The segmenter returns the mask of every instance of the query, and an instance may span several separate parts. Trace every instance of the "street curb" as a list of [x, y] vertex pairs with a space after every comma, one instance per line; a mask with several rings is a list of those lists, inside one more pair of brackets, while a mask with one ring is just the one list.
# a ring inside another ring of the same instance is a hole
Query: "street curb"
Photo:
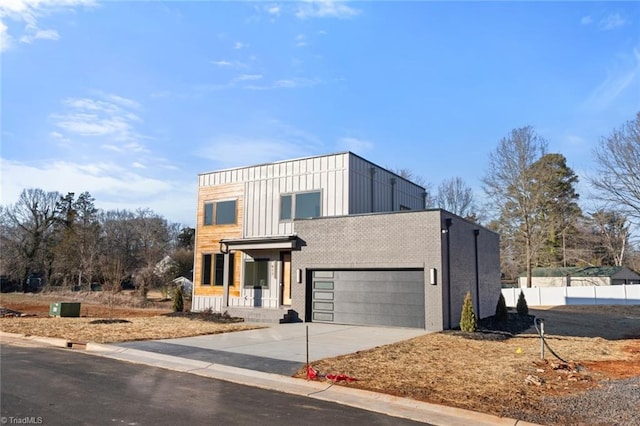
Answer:
[[46, 344], [52, 346], [65, 348], [69, 347], [70, 342], [68, 340], [60, 338], [45, 337], [39, 336], [28, 336], [24, 334], [15, 333], [11, 333], [0, 331], [0, 337], [19, 339], [28, 340]]
[[307, 381], [295, 378], [184, 358], [103, 344], [87, 343], [85, 353], [129, 362], [153, 366], [245, 385], [318, 399], [389, 415], [442, 426], [493, 425], [516, 426], [536, 426], [535, 424], [504, 417], [408, 399], [380, 393], [340, 386], [335, 386], [329, 382]]

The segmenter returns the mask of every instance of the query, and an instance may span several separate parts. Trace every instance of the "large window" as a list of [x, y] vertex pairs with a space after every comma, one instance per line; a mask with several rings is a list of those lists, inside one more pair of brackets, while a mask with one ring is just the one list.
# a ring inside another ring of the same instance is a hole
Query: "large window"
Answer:
[[308, 192], [292, 194], [287, 194], [281, 195], [280, 210], [280, 220], [289, 220], [293, 218], [297, 219], [321, 217], [321, 191], [316, 191], [314, 192]]
[[245, 261], [244, 278], [244, 287], [249, 288], [260, 287], [265, 288], [269, 288], [269, 261], [266, 260]]
[[208, 202], [204, 204], [204, 225], [217, 225], [236, 224], [236, 200], [226, 200], [228, 201]]
[[[214, 286], [223, 286], [224, 268], [224, 254], [215, 254], [215, 263]], [[229, 263], [228, 280], [229, 286], [234, 286], [234, 254], [230, 254], [229, 259]]]

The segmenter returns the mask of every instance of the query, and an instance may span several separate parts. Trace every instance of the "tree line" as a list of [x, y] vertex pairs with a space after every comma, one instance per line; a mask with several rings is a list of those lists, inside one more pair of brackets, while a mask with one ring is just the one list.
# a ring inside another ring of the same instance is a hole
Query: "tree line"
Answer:
[[[501, 268], [504, 279], [513, 280], [524, 270], [529, 286], [533, 267], [588, 266], [626, 266], [640, 272], [640, 247], [636, 244], [640, 225], [640, 113], [602, 139], [593, 154], [599, 168], [588, 179], [600, 203], [588, 212], [581, 209], [576, 188], [579, 179], [561, 153], [548, 153], [548, 142], [530, 126], [514, 129], [501, 140], [489, 156], [487, 172], [481, 182], [489, 204], [481, 205], [474, 199], [472, 190], [459, 176], [443, 181], [432, 195], [427, 181], [406, 169], [395, 170], [398, 174], [427, 188], [426, 206], [442, 208], [470, 220], [482, 223], [501, 235]], [[46, 192], [40, 189], [25, 189], [15, 204], [0, 208], [0, 271], [4, 280], [27, 285], [33, 282], [54, 286], [85, 286], [96, 283], [116, 290], [123, 282], [132, 284], [143, 292], [159, 283], [192, 272], [195, 229], [167, 222], [163, 217], [147, 209], [102, 211], [96, 208], [94, 199], [87, 191], [76, 197], [74, 193]], [[157, 263], [169, 255], [172, 260], [163, 266]]]
[[[73, 287], [87, 289], [94, 285], [118, 291], [122, 285], [131, 285], [146, 295], [147, 289], [163, 284], [177, 277], [190, 274], [193, 266], [194, 229], [169, 222], [161, 216], [148, 209], [103, 211], [95, 207], [95, 199], [86, 191], [77, 196], [72, 192], [62, 195], [57, 192], [47, 192], [41, 189], [24, 189], [14, 205], [0, 207], [0, 242], [3, 250], [0, 258], [3, 286], [16, 289], [33, 290], [47, 286]], [[167, 255], [172, 259], [164, 264], [158, 264]]]
[[[489, 203], [481, 205], [474, 199], [472, 190], [460, 177], [443, 180], [435, 192], [427, 191], [426, 206], [441, 208], [476, 222], [486, 222], [487, 227], [499, 233], [501, 237], [501, 269], [505, 280], [515, 280], [520, 273], [525, 272], [530, 287], [533, 267], [598, 266], [625, 266], [640, 272], [640, 248], [637, 244], [640, 224], [640, 111], [634, 119], [627, 122], [602, 139], [593, 152], [598, 168], [587, 180], [593, 190], [597, 204], [589, 212], [581, 209], [576, 188], [579, 178], [567, 164], [567, 160], [561, 153], [548, 153], [548, 142], [530, 126], [513, 129], [489, 155], [487, 173], [482, 179], [483, 189]], [[397, 172], [404, 177], [415, 178], [411, 171], [402, 169]], [[430, 185], [418, 176], [418, 183], [430, 189]]]

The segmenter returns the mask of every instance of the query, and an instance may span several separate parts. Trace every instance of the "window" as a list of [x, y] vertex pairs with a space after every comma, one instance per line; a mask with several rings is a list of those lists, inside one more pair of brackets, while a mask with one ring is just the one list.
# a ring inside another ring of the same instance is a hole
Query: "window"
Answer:
[[282, 195], [281, 197], [280, 210], [280, 220], [290, 220], [292, 217], [292, 195]]
[[204, 225], [212, 225], [213, 223], [213, 212], [214, 204], [212, 203], [205, 203], [204, 208]]
[[321, 194], [320, 190], [315, 192], [308, 192], [302, 193], [281, 195], [280, 208], [280, 220], [286, 220], [306, 218], [313, 218], [321, 216]]
[[312, 218], [320, 216], [320, 192], [312, 192], [310, 193], [304, 193], [296, 194], [295, 217], [296, 219], [303, 218]]
[[251, 288], [256, 287], [269, 288], [269, 260], [256, 260], [254, 261], [249, 261], [245, 262], [244, 284], [245, 288]]
[[236, 224], [236, 200], [229, 200], [231, 201], [217, 202], [216, 205], [216, 209], [215, 224], [219, 225], [226, 224]]
[[204, 204], [204, 225], [217, 225], [236, 224], [236, 200], [227, 200], [229, 201], [208, 202]]
[[210, 254], [204, 254], [203, 257], [202, 266], [203, 264], [202, 271], [202, 275], [201, 284], [204, 285], [211, 285], [211, 281], [212, 255]]
[[[214, 286], [223, 286], [224, 268], [224, 254], [215, 254], [215, 259], [214, 268], [215, 272], [214, 277]], [[229, 259], [229, 263], [228, 280], [229, 286], [234, 286], [233, 278], [234, 280], [234, 254], [230, 254]]]

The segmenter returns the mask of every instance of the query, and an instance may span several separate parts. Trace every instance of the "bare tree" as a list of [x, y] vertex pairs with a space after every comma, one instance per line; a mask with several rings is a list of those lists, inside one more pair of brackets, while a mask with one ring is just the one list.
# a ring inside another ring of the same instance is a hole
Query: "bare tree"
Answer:
[[598, 166], [598, 176], [591, 179], [591, 183], [598, 192], [598, 197], [605, 202], [610, 203], [618, 209], [623, 211], [630, 217], [640, 222], [640, 112], [638, 112], [634, 120], [630, 120], [614, 131], [607, 137], [602, 139], [601, 143], [594, 151]]
[[10, 245], [14, 253], [20, 257], [20, 272], [16, 271], [23, 284], [30, 275], [36, 275], [44, 278], [46, 283], [51, 271], [52, 255], [49, 247], [56, 216], [56, 205], [61, 195], [57, 192], [46, 192], [41, 189], [24, 189], [17, 202], [4, 211], [4, 223], [11, 229], [11, 233], [6, 233], [4, 242]]
[[418, 175], [413, 171], [409, 169], [403, 168], [387, 168], [391, 171], [399, 176], [416, 184], [425, 188], [424, 200], [425, 208], [433, 208], [436, 204], [436, 200], [432, 193], [432, 185], [422, 176]]
[[475, 203], [472, 189], [466, 185], [462, 178], [456, 177], [444, 181], [439, 185], [436, 197], [436, 202], [437, 206], [459, 216], [471, 219], [477, 219]]
[[597, 237], [594, 249], [602, 252], [601, 259], [601, 264], [622, 266], [624, 262], [627, 249], [629, 244], [630, 226], [626, 217], [618, 212], [614, 211], [599, 210], [591, 214], [590, 220], [594, 233]]
[[487, 174], [483, 179], [484, 189], [489, 198], [500, 208], [500, 219], [504, 227], [513, 230], [516, 239], [523, 243], [527, 276], [527, 286], [531, 288], [531, 274], [534, 256], [543, 244], [542, 234], [537, 218], [537, 213], [541, 202], [539, 193], [535, 189], [535, 182], [533, 164], [546, 154], [547, 143], [543, 138], [539, 137], [531, 126], [520, 128], [512, 130], [509, 136], [502, 139], [495, 151], [490, 154]]

